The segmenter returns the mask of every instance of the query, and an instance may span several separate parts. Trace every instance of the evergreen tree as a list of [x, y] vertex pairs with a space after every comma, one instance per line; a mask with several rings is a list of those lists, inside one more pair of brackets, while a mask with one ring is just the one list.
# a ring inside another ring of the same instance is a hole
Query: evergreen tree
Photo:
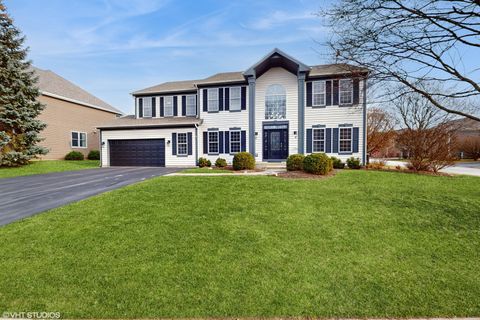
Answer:
[[19, 30], [13, 25], [13, 21], [8, 15], [2, 0], [0, 0], [0, 166], [17, 166], [27, 164], [29, 160], [41, 154], [46, 154], [48, 150], [36, 144], [41, 140], [38, 133], [47, 126], [36, 118], [45, 107], [37, 99], [40, 93], [36, 85], [37, 79], [31, 67], [31, 62], [27, 60], [27, 49], [23, 47], [24, 39]]

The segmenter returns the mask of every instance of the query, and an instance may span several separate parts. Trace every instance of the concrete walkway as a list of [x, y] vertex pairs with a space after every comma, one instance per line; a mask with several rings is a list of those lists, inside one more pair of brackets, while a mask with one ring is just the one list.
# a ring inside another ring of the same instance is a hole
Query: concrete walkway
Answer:
[[[440, 172], [449, 174], [460, 175], [465, 175], [476, 176], [480, 177], [480, 161], [475, 162], [461, 162], [457, 163], [453, 166], [442, 169]], [[406, 167], [407, 163], [402, 161], [386, 160], [386, 165], [396, 167], [394, 166]], [[371, 160], [372, 162], [379, 159]]]

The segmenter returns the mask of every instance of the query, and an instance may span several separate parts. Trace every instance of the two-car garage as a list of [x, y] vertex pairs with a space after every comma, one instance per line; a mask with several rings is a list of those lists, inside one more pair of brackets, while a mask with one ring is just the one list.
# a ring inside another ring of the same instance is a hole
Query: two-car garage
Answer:
[[109, 150], [110, 166], [137, 166], [160, 167], [165, 167], [165, 139], [125, 139], [123, 140], [109, 140]]

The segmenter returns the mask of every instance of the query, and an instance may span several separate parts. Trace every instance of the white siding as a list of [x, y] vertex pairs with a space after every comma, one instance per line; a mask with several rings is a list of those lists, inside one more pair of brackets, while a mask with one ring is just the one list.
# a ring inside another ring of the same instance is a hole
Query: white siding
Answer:
[[258, 134], [255, 139], [256, 143], [255, 147], [257, 155], [256, 160], [261, 162], [263, 158], [263, 149], [262, 140], [263, 135], [262, 128], [264, 121], [274, 121], [272, 120], [265, 120], [265, 94], [268, 87], [273, 84], [280, 84], [286, 89], [286, 119], [279, 119], [279, 121], [289, 121], [289, 154], [293, 154], [298, 153], [298, 141], [294, 131], [298, 131], [298, 81], [297, 76], [282, 68], [276, 67], [269, 70], [256, 80], [256, 86], [255, 101], [256, 105], [255, 114], [255, 130]]
[[[195, 128], [175, 128], [173, 129], [149, 129], [127, 130], [101, 130], [102, 138], [102, 167], [107, 167], [110, 165], [109, 152], [109, 140], [134, 139], [165, 139], [165, 163], [167, 167], [174, 167], [178, 166], [185, 167], [191, 167], [196, 165], [195, 150]], [[186, 156], [181, 156], [172, 155], [172, 148], [173, 144], [172, 139], [172, 133], [177, 133], [192, 132], [192, 155]], [[171, 143], [167, 143], [169, 139]]]

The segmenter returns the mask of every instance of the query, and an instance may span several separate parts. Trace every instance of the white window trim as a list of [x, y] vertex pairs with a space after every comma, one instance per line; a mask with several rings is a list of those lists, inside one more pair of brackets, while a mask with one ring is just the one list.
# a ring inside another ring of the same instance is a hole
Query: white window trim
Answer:
[[[70, 142], [71, 148], [85, 149], [88, 148], [88, 136], [86, 132], [78, 131], [71, 131], [70, 134]], [[81, 138], [80, 140], [80, 134], [85, 134], [85, 145], [84, 147], [80, 146], [73, 146], [73, 140], [72, 133], [77, 133], [78, 137], [78, 141], [80, 145]]]
[[[241, 134], [241, 130], [230, 130], [229, 133], [229, 153], [231, 154], [235, 154], [239, 152], [241, 152], [242, 148], [242, 141]], [[235, 152], [232, 151], [232, 133], [234, 132], [238, 132], [239, 139], [238, 144], [239, 142], [239, 151]]]
[[[339, 105], [352, 105], [353, 103], [353, 79], [340, 79], [338, 89], [339, 89], [338, 96], [338, 101]], [[341, 88], [342, 88], [341, 83], [343, 82], [347, 82], [347, 81], [351, 84], [350, 95], [350, 102], [348, 103], [342, 103], [341, 100], [341, 93], [344, 92], [349, 92], [347, 91], [342, 91]]]
[[[353, 151], [353, 128], [351, 127], [341, 127], [343, 128], [339, 128], [338, 135], [338, 153], [341, 154], [351, 154]], [[350, 130], [350, 147], [349, 151], [341, 151], [340, 147], [341, 143], [341, 141], [348, 141], [348, 139], [341, 139], [341, 133], [340, 135], [341, 130], [346, 130], [344, 129]]]
[[[318, 152], [322, 152], [325, 153], [326, 147], [326, 129], [324, 128], [313, 128], [312, 131], [312, 153]], [[323, 141], [323, 150], [314, 150], [315, 143], [314, 142], [316, 141]], [[321, 139], [314, 139], [315, 135], [315, 130], [322, 130], [323, 132], [323, 140]]]
[[[163, 103], [164, 109], [163, 116], [166, 117], [174, 117], [174, 96], [164, 96], [164, 105]], [[167, 109], [167, 102], [166, 104], [167, 99], [171, 99], [171, 114], [167, 115], [166, 111]]]
[[[142, 117], [145, 118], [152, 118], [153, 116], [153, 110], [152, 97], [143, 97], [142, 100]], [[150, 115], [145, 115], [145, 102], [148, 101], [149, 101], [150, 105]]]
[[[229, 110], [234, 111], [238, 111], [242, 110], [242, 87], [238, 86], [236, 87], [230, 87], [229, 92]], [[238, 89], [239, 94], [237, 95], [239, 96], [233, 99], [239, 101], [238, 107], [232, 109], [232, 89]]]
[[[193, 94], [194, 95], [186, 95], [185, 101], [186, 105], [186, 116], [190, 117], [198, 115], [197, 114], [197, 95]], [[193, 114], [189, 114], [188, 111], [188, 98], [190, 97], [194, 97], [194, 108], [195, 112]]]
[[[219, 88], [210, 88], [208, 89], [207, 90], [207, 111], [210, 112], [218, 112], [219, 110]], [[210, 101], [216, 101], [216, 109], [212, 109], [210, 103]], [[216, 91], [216, 97], [215, 99], [211, 99], [210, 97], [210, 93]]]
[[[176, 140], [176, 145], [177, 151], [176, 149], [177, 156], [187, 156], [188, 154], [188, 133], [177, 133], [177, 138], [176, 136], [177, 142]], [[180, 147], [179, 149], [180, 144], [184, 145], [186, 146], [185, 151], [185, 153], [180, 153]], [[179, 140], [179, 136], [181, 135], [185, 135], [185, 143], [180, 143]]]
[[[207, 131], [207, 150], [208, 154], [220, 154], [220, 146], [219, 135], [219, 131]], [[217, 151], [215, 152], [211, 152], [210, 149], [210, 133], [216, 133], [217, 135], [217, 142], [216, 140], [217, 146]]]
[[[326, 81], [324, 80], [320, 80], [322, 81], [313, 81], [312, 84], [312, 106], [319, 107], [327, 106], [326, 105]], [[315, 104], [315, 94], [323, 94], [323, 104]], [[318, 82], [323, 82], [323, 86], [324, 90], [323, 92], [315, 92], [315, 83], [320, 83]]]

